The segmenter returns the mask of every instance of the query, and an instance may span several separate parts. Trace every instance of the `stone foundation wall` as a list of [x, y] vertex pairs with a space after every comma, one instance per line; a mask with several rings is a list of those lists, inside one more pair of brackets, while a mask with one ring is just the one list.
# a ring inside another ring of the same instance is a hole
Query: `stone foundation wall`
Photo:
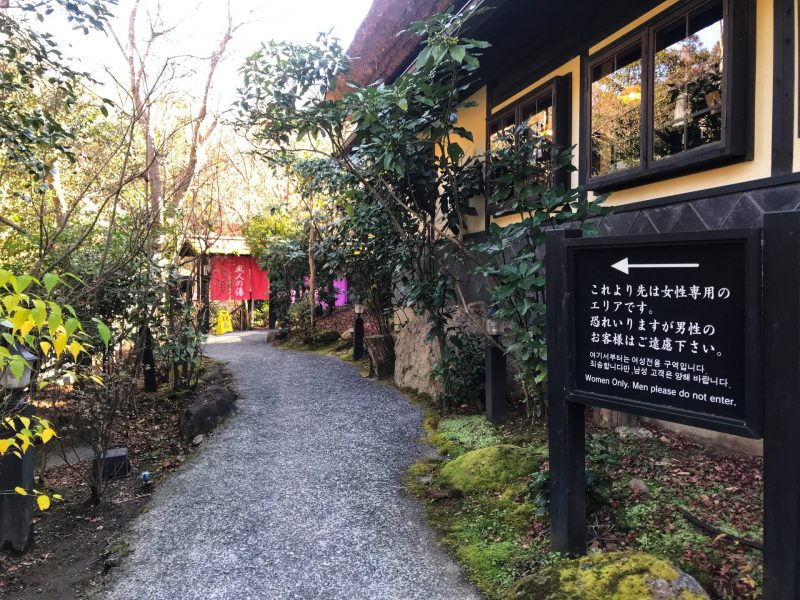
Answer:
[[[430, 377], [430, 370], [440, 358], [440, 352], [436, 341], [427, 342], [430, 326], [425, 318], [410, 311], [404, 311], [397, 316], [402, 328], [395, 334], [395, 369], [394, 380], [396, 385], [402, 389], [408, 389], [435, 398], [441, 391], [441, 381]], [[455, 310], [450, 324], [462, 326], [476, 335], [483, 335], [477, 328], [482, 324], [486, 306], [484, 302], [474, 302], [468, 306], [473, 318], [468, 317], [461, 308]]]
[[401, 329], [395, 336], [395, 366], [394, 381], [396, 385], [402, 389], [407, 389], [434, 397], [441, 391], [441, 383], [430, 377], [430, 369], [439, 359], [440, 354], [437, 344], [433, 342], [426, 342], [429, 329], [428, 321], [423, 317], [412, 313], [405, 316], [405, 322], [401, 325]]

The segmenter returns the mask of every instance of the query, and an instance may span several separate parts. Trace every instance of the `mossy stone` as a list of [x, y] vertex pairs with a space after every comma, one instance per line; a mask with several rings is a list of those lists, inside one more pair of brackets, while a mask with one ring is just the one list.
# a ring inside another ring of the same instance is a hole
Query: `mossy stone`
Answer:
[[705, 600], [710, 598], [697, 582], [667, 561], [645, 553], [634, 553], [618, 552], [614, 553], [593, 554], [587, 557], [554, 565], [537, 574], [524, 579], [517, 583], [508, 596], [509, 600]]
[[466, 453], [448, 463], [441, 469], [440, 478], [442, 483], [465, 494], [479, 493], [490, 491], [502, 491], [521, 478], [537, 471], [545, 457], [541, 452], [533, 448], [523, 448], [516, 446], [503, 444], [477, 449]]

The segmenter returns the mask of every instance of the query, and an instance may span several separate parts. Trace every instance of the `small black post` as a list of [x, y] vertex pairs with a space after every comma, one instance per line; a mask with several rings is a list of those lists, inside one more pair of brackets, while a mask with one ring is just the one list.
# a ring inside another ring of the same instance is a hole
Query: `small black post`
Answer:
[[353, 359], [358, 360], [364, 356], [364, 323], [361, 314], [357, 312], [354, 324], [353, 343]]
[[144, 376], [144, 392], [157, 392], [157, 384], [154, 353], [154, 340], [150, 328], [146, 327], [144, 331], [143, 348], [143, 353], [142, 357]]
[[277, 299], [272, 299], [272, 297], [269, 301], [268, 314], [269, 323], [268, 325], [269, 329], [273, 330], [276, 329], [277, 321]]
[[[496, 424], [505, 420], [507, 416], [507, 362], [505, 354], [496, 343], [487, 343], [485, 351], [485, 374], [486, 396], [485, 407], [486, 417], [491, 423]], [[500, 336], [493, 336], [497, 341]]]
[[764, 215], [764, 357], [764, 600], [781, 600], [800, 597], [800, 430], [800, 285], [800, 212], [777, 212]]
[[200, 256], [200, 273], [199, 280], [200, 288], [199, 293], [201, 304], [201, 314], [200, 321], [201, 333], [208, 334], [210, 330], [210, 264], [208, 256], [204, 254]]
[[561, 230], [548, 233], [546, 241], [546, 284], [548, 363], [548, 420], [549, 442], [551, 547], [553, 551], [574, 555], [586, 554], [586, 523], [585, 426], [583, 405], [567, 402], [567, 382], [569, 362], [568, 334], [569, 330], [568, 295], [567, 281], [568, 277], [567, 255], [562, 241], [567, 238], [581, 237], [581, 230]]
[[[26, 552], [31, 546], [33, 539], [33, 521], [34, 503], [32, 495], [23, 496], [15, 493], [0, 494], [0, 549], [9, 549], [18, 553]], [[35, 451], [31, 446], [21, 459], [9, 452], [0, 459], [0, 490], [7, 492], [19, 487], [29, 491], [33, 488]], [[13, 391], [7, 401], [7, 410], [0, 411], [4, 414], [30, 417], [33, 413], [33, 407], [23, 400], [22, 390], [17, 389]], [[15, 433], [9, 429], [2, 429], [0, 433], [0, 437], [12, 437]]]

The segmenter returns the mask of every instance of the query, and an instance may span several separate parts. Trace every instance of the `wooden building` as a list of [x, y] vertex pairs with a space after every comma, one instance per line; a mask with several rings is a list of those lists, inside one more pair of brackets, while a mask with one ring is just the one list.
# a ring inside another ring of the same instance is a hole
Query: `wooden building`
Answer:
[[187, 239], [181, 248], [180, 257], [187, 259], [181, 270], [186, 278], [185, 291], [195, 302], [199, 303], [203, 312], [204, 330], [209, 332], [209, 307], [211, 302], [223, 303], [229, 310], [240, 329], [248, 329], [251, 325], [255, 300], [269, 300], [269, 281], [267, 273], [262, 270], [252, 256], [244, 238], [239, 236], [221, 236], [208, 240], [197, 238]]
[[[582, 185], [592, 193], [611, 192], [608, 202], [617, 210], [600, 225], [603, 235], [705, 230], [759, 226], [764, 211], [795, 209], [800, 201], [800, 137], [796, 83], [796, 2], [784, 0], [712, 0], [531, 2], [527, 0], [499, 0], [486, 4], [494, 7], [475, 18], [467, 35], [493, 44], [482, 56], [478, 80], [467, 99], [476, 105], [460, 112], [458, 121], [475, 135], [467, 154], [482, 156], [503, 129], [524, 120], [548, 131], [559, 146], [575, 146], [572, 185]], [[398, 3], [376, 0], [348, 52], [357, 58], [353, 76], [361, 83], [396, 77], [411, 64], [418, 50], [414, 38], [394, 36], [412, 20], [428, 17], [442, 8], [442, 2], [427, 0]], [[474, 200], [480, 215], [470, 218], [471, 233], [481, 233], [492, 220], [501, 224], [510, 217], [495, 218], [483, 199]], [[456, 3], [456, 10], [463, 10], [464, 1]]]
[[[797, 56], [798, 7], [796, 0], [576, 0], [572, 2], [535, 2], [528, 0], [472, 0], [468, 5], [492, 7], [473, 18], [465, 36], [490, 42], [465, 101], [474, 105], [459, 111], [459, 124], [473, 133], [474, 140], [461, 142], [468, 156], [484, 156], [504, 131], [524, 121], [550, 136], [559, 147], [574, 147], [572, 186], [582, 186], [589, 194], [610, 193], [607, 203], [616, 209], [598, 224], [602, 236], [760, 228], [766, 212], [800, 209], [800, 123], [798, 119]], [[408, 35], [395, 36], [412, 21], [426, 18], [442, 10], [442, 1], [414, 0], [404, 3], [376, 0], [348, 50], [356, 58], [353, 78], [362, 85], [378, 80], [391, 81], [411, 66], [419, 50], [418, 40]], [[479, 236], [494, 222], [502, 226], [515, 216], [496, 216], [497, 209], [482, 198], [472, 200], [478, 216], [466, 217], [470, 233]], [[467, 3], [461, 0], [452, 9], [464, 10]]]

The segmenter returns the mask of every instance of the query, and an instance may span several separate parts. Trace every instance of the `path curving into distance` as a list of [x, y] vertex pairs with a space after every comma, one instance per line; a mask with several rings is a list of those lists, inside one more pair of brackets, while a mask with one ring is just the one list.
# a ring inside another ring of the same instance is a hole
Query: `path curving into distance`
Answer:
[[404, 492], [401, 480], [408, 465], [431, 452], [417, 441], [421, 434], [421, 411], [391, 389], [361, 377], [356, 370], [332, 357], [275, 349], [266, 343], [263, 331], [211, 337], [206, 354], [228, 364], [240, 395], [238, 413], [206, 440], [187, 462], [156, 490], [148, 512], [132, 523], [129, 537], [131, 552], [98, 597], [113, 600], [181, 599], [370, 600], [478, 600], [482, 598], [465, 579], [459, 567], [437, 545], [434, 535], [424, 524], [421, 505]]

